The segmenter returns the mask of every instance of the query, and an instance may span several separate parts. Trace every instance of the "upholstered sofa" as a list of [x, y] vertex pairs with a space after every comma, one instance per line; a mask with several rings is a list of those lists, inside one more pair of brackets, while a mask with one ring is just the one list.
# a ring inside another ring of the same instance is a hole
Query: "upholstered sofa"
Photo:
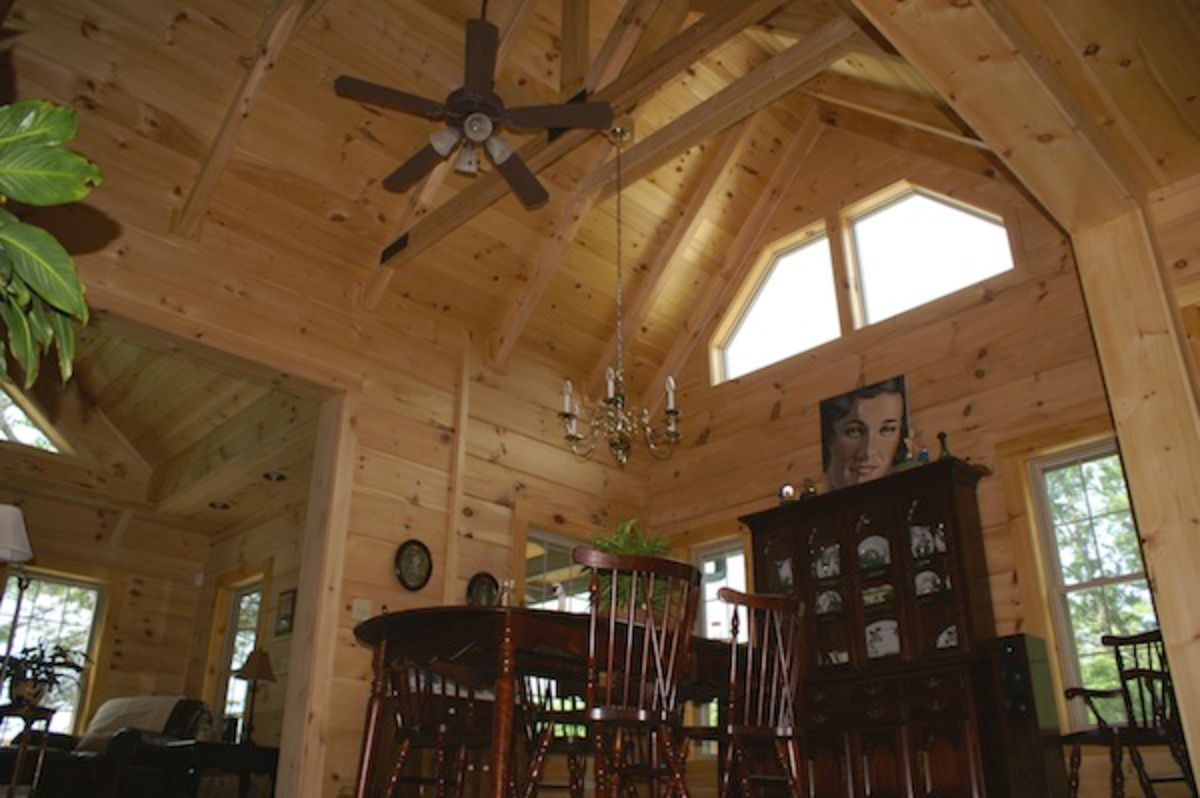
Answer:
[[[138, 696], [110, 699], [99, 708], [82, 737], [52, 733], [47, 740], [47, 753], [37, 794], [41, 798], [87, 798], [92, 795], [98, 798], [159, 798], [184, 794], [189, 762], [180, 752], [179, 740], [208, 739], [212, 726], [211, 714], [203, 701], [177, 696]], [[5, 785], [10, 781], [16, 757], [16, 745], [0, 750], [0, 779]], [[29, 740], [30, 755], [40, 743], [40, 735], [33, 733]]]

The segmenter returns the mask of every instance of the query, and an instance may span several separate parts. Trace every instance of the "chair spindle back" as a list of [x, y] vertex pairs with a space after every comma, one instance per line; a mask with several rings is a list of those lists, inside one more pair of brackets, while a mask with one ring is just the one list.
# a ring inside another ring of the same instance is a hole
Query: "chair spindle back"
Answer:
[[1103, 636], [1101, 642], [1112, 649], [1116, 662], [1128, 724], [1134, 727], [1168, 729], [1179, 723], [1174, 691], [1160, 630], [1151, 631], [1129, 636]]
[[589, 631], [587, 699], [594, 716], [597, 711], [642, 711], [665, 715], [675, 712], [681, 669], [687, 666], [692, 629], [699, 597], [700, 573], [687, 563], [655, 557], [613, 555], [583, 546], [573, 550], [573, 561], [590, 569], [590, 595], [591, 617]]
[[[733, 726], [760, 730], [786, 736], [795, 728], [796, 707], [802, 683], [802, 657], [799, 650], [801, 622], [799, 601], [782, 596], [746, 594], [723, 587], [717, 595], [732, 608], [728, 722]], [[744, 625], [747, 643], [738, 644], [739, 631]]]

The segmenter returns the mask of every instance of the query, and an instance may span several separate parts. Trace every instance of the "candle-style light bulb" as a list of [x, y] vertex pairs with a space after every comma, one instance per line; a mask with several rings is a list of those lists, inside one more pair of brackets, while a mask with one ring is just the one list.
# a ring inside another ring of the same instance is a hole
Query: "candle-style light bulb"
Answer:
[[571, 400], [573, 388], [571, 381], [568, 379], [564, 381], [563, 394], [563, 407], [562, 411], [565, 416], [571, 413]]
[[611, 399], [614, 397], [615, 389], [615, 373], [612, 367], [609, 367], [606, 371], [606, 380], [607, 398]]
[[675, 397], [676, 383], [673, 376], [668, 376], [665, 382], [667, 398], [667, 410], [676, 410]]

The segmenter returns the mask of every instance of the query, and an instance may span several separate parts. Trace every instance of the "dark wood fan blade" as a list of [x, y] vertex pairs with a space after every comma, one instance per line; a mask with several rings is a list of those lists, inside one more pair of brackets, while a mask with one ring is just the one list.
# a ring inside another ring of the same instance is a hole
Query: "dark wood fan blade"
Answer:
[[383, 180], [383, 187], [389, 191], [399, 193], [406, 191], [418, 182], [436, 166], [443, 158], [432, 144], [428, 144]]
[[614, 113], [610, 104], [595, 102], [550, 105], [521, 106], [508, 109], [505, 113], [505, 123], [507, 127], [521, 129], [544, 128], [574, 128], [607, 129], [613, 126]]
[[444, 119], [445, 109], [442, 103], [346, 75], [337, 77], [334, 83], [335, 92], [339, 96], [435, 120]]
[[496, 26], [482, 19], [471, 19], [467, 21], [466, 34], [465, 70], [464, 87], [468, 92], [478, 94], [492, 91], [496, 61], [499, 42], [499, 32]]
[[525, 207], [531, 209], [540, 207], [548, 201], [549, 196], [547, 191], [534, 174], [517, 153], [495, 164], [497, 168]]

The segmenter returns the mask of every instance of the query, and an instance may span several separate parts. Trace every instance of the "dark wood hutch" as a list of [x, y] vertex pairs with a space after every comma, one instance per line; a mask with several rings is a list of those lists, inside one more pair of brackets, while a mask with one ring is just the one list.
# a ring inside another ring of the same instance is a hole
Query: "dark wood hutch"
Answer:
[[975, 489], [984, 472], [957, 459], [944, 459], [864, 484], [743, 517], [752, 532], [755, 592], [790, 594], [805, 602], [808, 677], [804, 699], [806, 784], [810, 796], [1023, 796], [1058, 795], [1062, 769], [1052, 697], [1041, 642], [1021, 636], [997, 639]]

